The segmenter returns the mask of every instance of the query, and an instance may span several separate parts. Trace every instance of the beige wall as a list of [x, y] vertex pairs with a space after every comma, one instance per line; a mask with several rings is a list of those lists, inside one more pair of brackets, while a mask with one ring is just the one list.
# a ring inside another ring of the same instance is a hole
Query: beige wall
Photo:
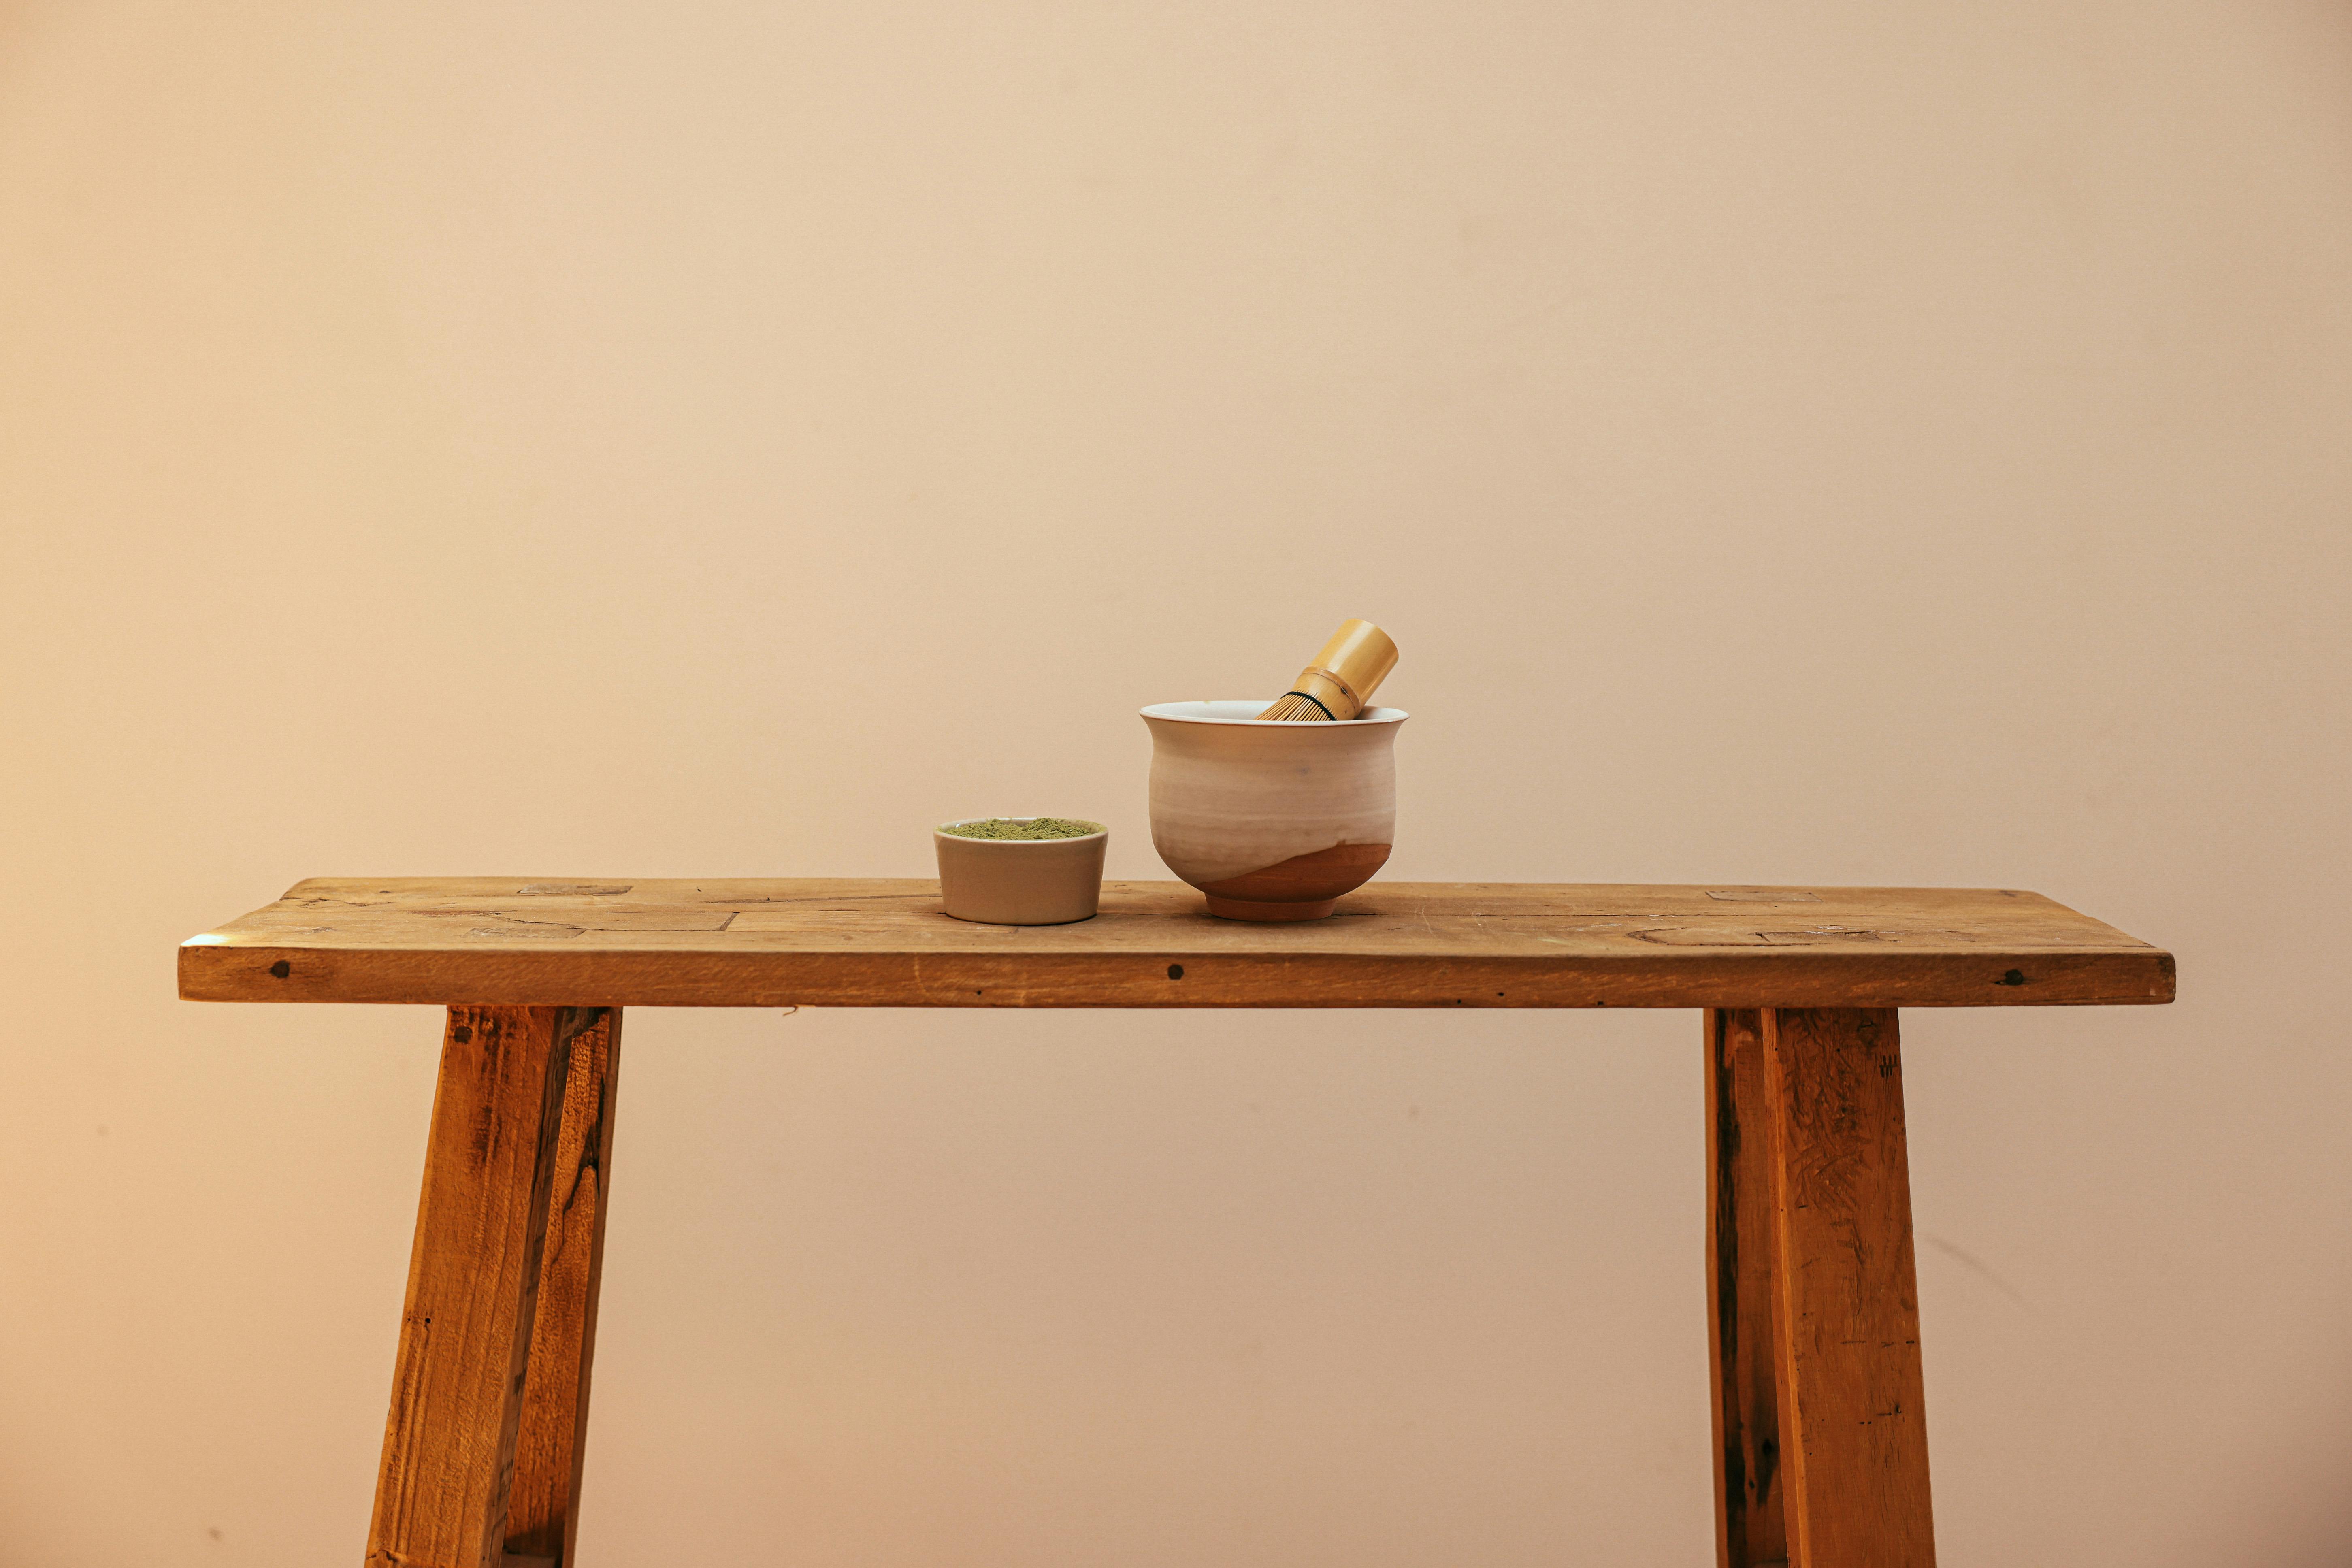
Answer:
[[[1912, 1015], [1906, 1023], [1937, 1510], [1947, 1565], [2339, 1564], [2352, 1535], [2352, 1059], [2343, 1046], [2352, 341], [2352, 18], [2339, 4], [969, 5], [819, 1], [793, 6], [16, 4], [0, 10], [0, 1561], [11, 1568], [355, 1562], [371, 1489], [438, 1028], [423, 1010], [199, 1007], [173, 999], [172, 943], [313, 873], [926, 874], [932, 819], [1038, 808], [1107, 817], [1115, 874], [1150, 875], [1139, 702], [1270, 691], [1342, 615], [1379, 617], [1403, 643], [1400, 877], [2027, 885], [2179, 951], [2175, 1008]], [[583, 1568], [709, 1562], [972, 1568], [1693, 1564], [1708, 1553], [1697, 1017], [643, 1013], [630, 1018]]]

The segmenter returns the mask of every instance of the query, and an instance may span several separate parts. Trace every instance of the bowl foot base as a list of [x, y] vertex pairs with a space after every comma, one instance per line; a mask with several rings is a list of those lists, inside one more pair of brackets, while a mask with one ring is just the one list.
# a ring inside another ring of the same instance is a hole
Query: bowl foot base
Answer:
[[1214, 894], [1204, 894], [1209, 913], [1217, 917], [1237, 921], [1268, 922], [1309, 921], [1326, 918], [1333, 912], [1337, 899], [1310, 901], [1265, 901], [1234, 899]]

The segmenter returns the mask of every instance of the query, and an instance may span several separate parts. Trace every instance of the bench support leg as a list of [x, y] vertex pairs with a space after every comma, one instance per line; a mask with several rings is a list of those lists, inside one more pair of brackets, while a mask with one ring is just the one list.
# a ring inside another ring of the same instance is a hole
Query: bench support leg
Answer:
[[506, 1550], [523, 1558], [568, 1564], [576, 1535], [604, 1246], [621, 1029], [620, 1009], [603, 1010], [601, 1022], [574, 1036], [546, 1228], [542, 1267], [507, 1519]]
[[593, 1323], [611, 1125], [611, 1069], [619, 1037], [616, 1010], [571, 1007], [457, 1006], [449, 1008], [367, 1557], [371, 1568], [501, 1568], [509, 1547], [510, 1499], [522, 1502], [528, 1555], [560, 1561], [570, 1540]]
[[1710, 1357], [1714, 1379], [1718, 1560], [1721, 1568], [1931, 1568], [1934, 1561], [1896, 1015], [1890, 1009], [1765, 1009], [1707, 1014]]
[[1760, 1016], [1756, 1010], [1707, 1012], [1708, 1294], [1718, 1568], [1761, 1568], [1789, 1558], [1779, 1396], [1769, 1140]]

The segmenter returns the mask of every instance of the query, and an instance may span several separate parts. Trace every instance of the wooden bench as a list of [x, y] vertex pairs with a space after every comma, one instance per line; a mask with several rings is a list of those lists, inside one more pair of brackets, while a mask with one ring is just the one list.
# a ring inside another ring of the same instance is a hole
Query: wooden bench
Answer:
[[1710, 1333], [1718, 1557], [1723, 1568], [1904, 1568], [1934, 1561], [1896, 1011], [1905, 1006], [2167, 1003], [2175, 994], [2171, 956], [2036, 894], [2012, 890], [1374, 883], [1322, 922], [1268, 926], [1216, 921], [1178, 883], [1111, 882], [1097, 920], [1049, 929], [978, 926], [945, 918], [929, 880], [317, 879], [180, 949], [180, 994], [192, 1000], [429, 1004], [447, 1016], [367, 1563], [425, 1568], [570, 1562], [575, 1532], [625, 1006], [1681, 1007], [1706, 1009]]

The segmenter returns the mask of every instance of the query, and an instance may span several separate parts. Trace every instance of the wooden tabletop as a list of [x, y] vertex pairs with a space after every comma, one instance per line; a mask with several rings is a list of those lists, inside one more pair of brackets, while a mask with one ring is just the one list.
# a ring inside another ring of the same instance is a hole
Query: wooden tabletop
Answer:
[[1375, 882], [1319, 921], [1269, 926], [1209, 918], [1198, 893], [1175, 882], [1108, 882], [1097, 918], [1058, 927], [968, 924], [941, 913], [935, 882], [914, 879], [306, 879], [275, 903], [184, 943], [178, 969], [183, 998], [217, 1001], [647, 1005], [1287, 1006], [1921, 1006], [2170, 1002], [2176, 986], [2171, 955], [2034, 893], [2015, 890]]

